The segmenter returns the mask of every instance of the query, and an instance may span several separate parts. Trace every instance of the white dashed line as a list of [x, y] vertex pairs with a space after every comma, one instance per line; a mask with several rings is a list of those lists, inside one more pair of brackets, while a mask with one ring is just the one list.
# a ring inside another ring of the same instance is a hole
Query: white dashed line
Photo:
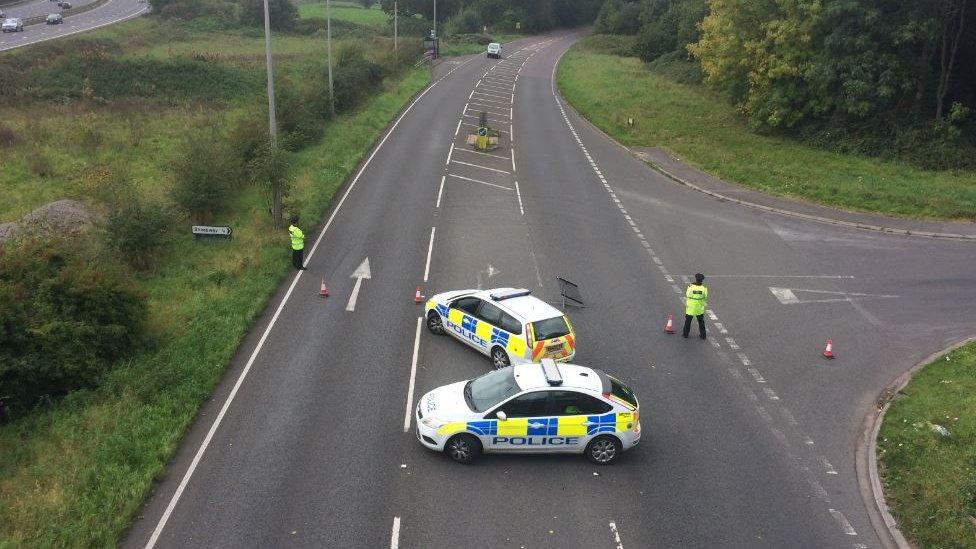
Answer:
[[432, 227], [431, 230], [428, 251], [423, 279], [424, 283], [428, 281], [432, 252], [434, 241], [436, 227]]
[[443, 192], [446, 175], [442, 175], [441, 181], [440, 182], [439, 189], [435, 206], [435, 208], [440, 208], [441, 200]]
[[612, 534], [613, 540], [615, 544], [615, 549], [623, 549], [623, 545], [615, 522], [611, 521], [609, 524], [609, 527]]
[[515, 188], [519, 206], [520, 214], [524, 216], [524, 211], [518, 183], [516, 179], [515, 184]]
[[846, 535], [855, 536], [857, 535], [857, 533], [843, 513], [840, 511], [832, 508], [828, 509], [830, 513], [837, 521]]
[[[417, 361], [419, 352], [419, 345], [423, 316], [417, 318], [415, 337], [412, 359], [410, 377], [408, 387], [406, 407], [403, 429], [404, 432], [409, 432], [411, 422], [417, 365]], [[398, 529], [399, 520], [396, 523]]]
[[391, 538], [390, 549], [398, 549], [399, 545], [400, 519], [400, 517], [394, 517], [392, 529], [391, 534]]

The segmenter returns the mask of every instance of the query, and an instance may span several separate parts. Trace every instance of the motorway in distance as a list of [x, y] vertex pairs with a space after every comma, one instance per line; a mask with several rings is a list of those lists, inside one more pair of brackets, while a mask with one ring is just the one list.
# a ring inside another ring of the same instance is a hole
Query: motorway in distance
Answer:
[[[43, 23], [25, 26], [23, 32], [0, 34], [0, 51], [12, 49], [75, 34], [130, 19], [148, 12], [149, 6], [148, 2], [137, 0], [109, 0], [104, 4], [91, 10], [74, 15], [66, 16], [62, 24], [50, 25]], [[25, 18], [61, 12], [55, 2], [47, 0], [34, 0], [34, 1], [3, 9], [8, 17]], [[76, 8], [94, 2], [95, 0], [72, 1], [72, 6]]]
[[[558, 58], [581, 34], [565, 31], [506, 44], [500, 60], [471, 56], [440, 63], [432, 84], [412, 102], [337, 199], [320, 232], [307, 240], [307, 270], [291, 276], [250, 333], [122, 544], [126, 547], [625, 547], [880, 547], [855, 471], [855, 447], [862, 421], [883, 386], [924, 356], [969, 334], [976, 303], [971, 243], [873, 233], [818, 224], [722, 202], [667, 180], [576, 116], [555, 91], [553, 77]], [[641, 443], [611, 466], [597, 466], [576, 455], [484, 455], [475, 465], [459, 465], [417, 443], [412, 413], [419, 396], [442, 385], [479, 376], [492, 368], [485, 356], [422, 327], [423, 306], [413, 302], [416, 284], [427, 294], [463, 288], [527, 287], [536, 296], [560, 307], [556, 275], [578, 283], [587, 307], [566, 309], [577, 336], [575, 363], [600, 368], [631, 385], [640, 401]], [[691, 274], [701, 271], [709, 288], [708, 341], [663, 333], [667, 314], [681, 318], [684, 290]], [[501, 134], [499, 149], [479, 154], [464, 143], [482, 111]], [[825, 340], [833, 337], [836, 360], [826, 362], [820, 355]], [[332, 298], [318, 297], [321, 278], [328, 279]]]

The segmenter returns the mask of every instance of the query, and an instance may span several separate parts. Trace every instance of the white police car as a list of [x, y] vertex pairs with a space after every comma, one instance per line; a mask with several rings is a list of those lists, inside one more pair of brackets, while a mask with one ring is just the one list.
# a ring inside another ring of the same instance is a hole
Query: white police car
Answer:
[[499, 369], [514, 364], [540, 361], [545, 358], [568, 362], [575, 354], [576, 338], [568, 319], [562, 312], [534, 296], [527, 289], [499, 288], [491, 290], [466, 290], [445, 292], [432, 296], [425, 304], [426, 325], [432, 333], [452, 335], [472, 347], [489, 356], [494, 366]]
[[424, 446], [437, 451], [443, 451], [459, 463], [469, 464], [482, 452], [529, 453], [583, 453], [592, 462], [603, 465], [613, 463], [622, 453], [640, 442], [639, 404], [631, 389], [618, 380], [597, 369], [568, 364], [558, 364], [546, 358], [541, 364], [522, 364], [493, 371], [474, 379], [440, 387], [423, 396], [416, 407], [417, 437]]

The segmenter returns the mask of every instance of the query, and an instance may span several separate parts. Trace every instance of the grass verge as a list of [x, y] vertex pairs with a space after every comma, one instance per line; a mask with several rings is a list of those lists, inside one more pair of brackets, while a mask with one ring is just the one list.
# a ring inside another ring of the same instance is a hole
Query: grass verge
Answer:
[[[830, 152], [804, 145], [788, 138], [758, 135], [750, 131], [733, 107], [700, 86], [683, 85], [650, 71], [639, 59], [599, 53], [594, 42], [587, 39], [573, 46], [561, 60], [557, 77], [558, 85], [565, 98], [585, 117], [626, 146], [648, 146], [666, 149], [685, 161], [721, 178], [768, 193], [802, 199], [846, 209], [904, 216], [976, 221], [976, 174], [971, 172], [925, 171], [899, 163]], [[628, 117], [636, 119], [633, 127], [627, 124]]]
[[939, 358], [919, 371], [891, 404], [879, 433], [878, 447], [879, 469], [887, 502], [903, 533], [921, 547], [976, 547], [976, 424], [976, 343], [971, 343]]
[[[476, 35], [464, 35], [462, 36], [450, 36], [442, 39], [440, 51], [442, 56], [457, 56], [481, 53], [485, 53], [487, 44], [472, 40]], [[522, 35], [514, 34], [493, 34], [489, 37], [491, 42], [507, 43], [523, 37]], [[503, 57], [505, 52], [503, 47]]]
[[[331, 5], [331, 14], [333, 18], [372, 28], [382, 29], [386, 28], [390, 17], [382, 10], [378, 8], [368, 8]], [[303, 18], [315, 17], [326, 18], [326, 8], [324, 2], [298, 4], [299, 16]]]
[[[149, 299], [153, 344], [114, 368], [98, 389], [75, 391], [61, 401], [0, 427], [0, 546], [113, 546], [145, 498], [201, 404], [206, 399], [253, 320], [288, 270], [289, 256], [286, 233], [272, 229], [261, 189], [247, 186], [236, 195], [220, 222], [234, 227], [234, 239], [224, 242], [196, 242], [182, 228], [167, 246], [153, 275], [137, 281]], [[131, 166], [127, 176], [142, 189], [164, 193], [169, 183], [166, 163], [185, 128], [213, 115], [208, 105], [192, 104], [153, 107], [145, 112], [121, 103], [107, 106], [76, 106], [83, 112], [45, 110], [44, 103], [31, 107], [30, 143], [38, 142], [52, 171], [30, 176], [19, 155], [0, 157], [0, 190], [14, 189], [17, 204], [2, 207], [7, 218], [64, 194], [82, 196], [87, 188], [77, 174], [108, 159]], [[329, 122], [323, 140], [294, 155], [291, 197], [305, 220], [319, 219], [335, 192], [406, 101], [427, 84], [427, 71], [414, 70], [395, 80], [388, 80], [382, 91], [351, 112]], [[318, 41], [290, 42], [296, 51], [282, 61], [284, 66], [318, 54]], [[75, 132], [88, 131], [95, 126], [100, 141], [87, 148]], [[222, 53], [224, 36], [213, 36], [207, 50]], [[249, 107], [232, 103], [224, 107], [230, 119]], [[142, 50], [166, 55], [147, 39]], [[234, 57], [232, 62], [250, 67], [251, 59]], [[129, 32], [154, 25], [140, 20]], [[190, 36], [185, 40], [207, 45], [203, 37]], [[247, 40], [246, 31], [234, 35]], [[116, 28], [111, 34], [127, 34]]]

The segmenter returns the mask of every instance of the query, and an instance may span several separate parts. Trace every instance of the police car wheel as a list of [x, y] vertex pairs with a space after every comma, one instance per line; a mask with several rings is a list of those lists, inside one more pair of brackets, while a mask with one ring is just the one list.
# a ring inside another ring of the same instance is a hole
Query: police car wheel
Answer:
[[491, 350], [490, 357], [491, 361], [496, 370], [507, 367], [511, 365], [509, 357], [506, 351], [500, 347], [495, 347]]
[[479, 440], [474, 436], [467, 434], [459, 434], [451, 438], [446, 444], [445, 449], [451, 459], [458, 463], [465, 464], [469, 464], [473, 462], [481, 452], [481, 445]]
[[427, 327], [430, 332], [437, 335], [441, 335], [445, 333], [442, 320], [439, 314], [431, 310], [427, 317]]
[[599, 465], [608, 465], [614, 462], [622, 452], [622, 447], [620, 441], [614, 437], [607, 435], [603, 435], [597, 437], [590, 441], [585, 450], [586, 457], [592, 462]]

